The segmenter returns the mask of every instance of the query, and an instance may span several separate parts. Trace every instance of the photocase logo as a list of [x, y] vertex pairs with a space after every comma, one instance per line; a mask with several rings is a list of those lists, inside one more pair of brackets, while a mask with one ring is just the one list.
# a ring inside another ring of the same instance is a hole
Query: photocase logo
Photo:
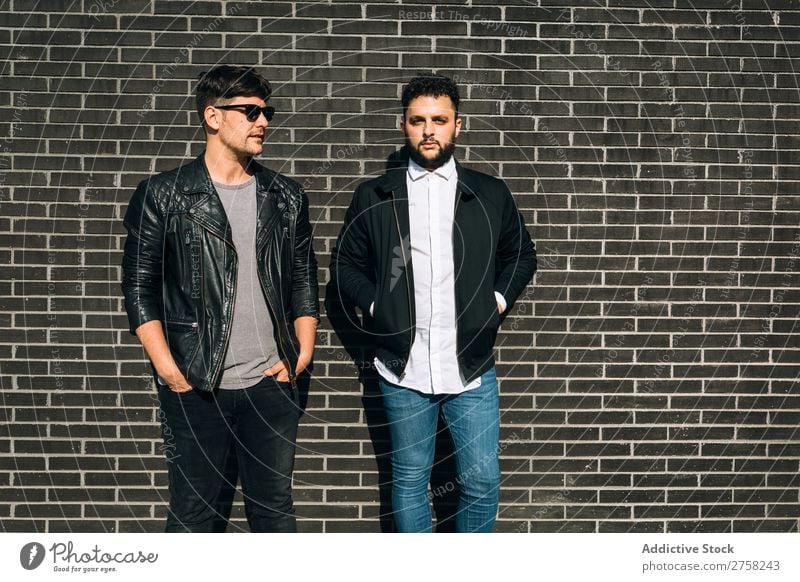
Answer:
[[45, 549], [42, 544], [35, 542], [30, 542], [23, 546], [20, 552], [20, 562], [23, 568], [27, 570], [33, 570], [40, 566], [45, 557]]

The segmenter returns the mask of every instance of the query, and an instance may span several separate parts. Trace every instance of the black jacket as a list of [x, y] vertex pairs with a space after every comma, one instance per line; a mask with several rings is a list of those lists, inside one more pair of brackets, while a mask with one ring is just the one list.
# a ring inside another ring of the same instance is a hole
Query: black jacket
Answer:
[[[124, 246], [122, 288], [131, 331], [151, 320], [161, 320], [171, 352], [183, 374], [196, 389], [211, 391], [218, 385], [230, 336], [237, 282], [237, 255], [224, 209], [209, 176], [202, 155], [185, 166], [152, 177], [140, 183], [132, 197], [124, 219], [128, 235]], [[275, 337], [280, 357], [288, 359], [292, 382], [299, 349], [292, 321], [299, 316], [319, 316], [316, 262], [312, 246], [307, 199], [299, 184], [254, 162], [251, 167], [256, 178], [257, 216], [256, 244], [259, 280], [275, 326]]]
[[[536, 269], [536, 251], [507, 185], [501, 180], [457, 165], [458, 181], [454, 219], [453, 238], [457, 347], [459, 367], [464, 378], [469, 382], [494, 366], [493, 347], [500, 321], [494, 291], [501, 293], [507, 302], [507, 313], [533, 276]], [[414, 283], [409, 241], [409, 212], [406, 179], [407, 166], [403, 165], [360, 185], [356, 190], [332, 255], [330, 270], [334, 288], [342, 300], [357, 305], [367, 314], [374, 300], [374, 337], [377, 358], [397, 376], [402, 376], [415, 334]]]

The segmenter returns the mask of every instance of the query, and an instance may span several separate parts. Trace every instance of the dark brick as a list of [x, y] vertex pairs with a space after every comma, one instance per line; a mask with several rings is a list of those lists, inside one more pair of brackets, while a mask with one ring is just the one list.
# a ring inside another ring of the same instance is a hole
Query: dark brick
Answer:
[[[4, 426], [0, 427], [3, 531], [161, 531], [165, 513], [166, 475], [148, 368], [136, 339], [128, 334], [118, 288], [123, 231], [119, 221], [133, 187], [152, 172], [174, 167], [201, 150], [202, 136], [192, 114], [191, 92], [197, 74], [219, 60], [260, 63], [276, 89], [275, 102], [286, 113], [271, 134], [265, 162], [308, 184], [322, 281], [327, 282], [327, 258], [356, 183], [383, 170], [385, 157], [403, 143], [396, 125], [400, 85], [414, 73], [435, 70], [460, 79], [464, 120], [460, 160], [506, 179], [539, 245], [540, 273], [508, 317], [495, 345], [501, 386], [503, 489], [497, 531], [542, 532], [797, 531], [797, 429], [800, 408], [794, 401], [800, 352], [794, 347], [800, 298], [795, 289], [798, 159], [795, 46], [784, 42], [800, 23], [784, 0], [767, 3], [780, 21], [755, 0], [744, 0], [745, 30], [725, 0], [715, 0], [699, 13], [690, 1], [611, 0], [603, 7], [529, 6], [485, 0], [438, 5], [375, 3], [347, 3], [247, 3], [123, 0], [96, 13], [78, 3], [17, 1], [0, 36], [7, 62], [0, 129], [15, 139], [0, 145], [0, 305], [0, 362]], [[302, 531], [380, 531], [377, 450], [383, 455], [390, 443], [363, 419], [381, 415], [378, 399], [364, 396], [351, 356], [324, 318], [308, 407], [300, 432], [296, 495]], [[230, 531], [248, 531], [241, 499], [237, 494]], [[340, 161], [339, 149], [362, 142], [373, 146]]]

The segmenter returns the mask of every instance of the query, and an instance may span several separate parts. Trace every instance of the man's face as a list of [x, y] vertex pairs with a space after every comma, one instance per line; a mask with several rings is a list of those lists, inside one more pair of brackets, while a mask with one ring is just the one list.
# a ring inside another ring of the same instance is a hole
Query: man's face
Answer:
[[449, 96], [419, 96], [410, 101], [400, 126], [406, 138], [406, 147], [411, 159], [426, 169], [432, 170], [445, 164], [451, 157], [455, 148], [455, 141], [460, 132], [461, 124], [461, 119], [457, 117], [452, 101]]
[[[265, 116], [260, 113], [255, 121], [249, 121], [244, 108], [238, 109], [221, 109], [211, 106], [206, 108], [205, 117], [208, 128], [216, 131], [216, 137], [226, 150], [237, 157], [251, 157], [260, 154], [263, 149], [263, 143], [268, 122]], [[231, 106], [251, 104], [261, 107], [266, 107], [266, 102], [258, 96], [241, 96], [222, 101], [219, 105]]]

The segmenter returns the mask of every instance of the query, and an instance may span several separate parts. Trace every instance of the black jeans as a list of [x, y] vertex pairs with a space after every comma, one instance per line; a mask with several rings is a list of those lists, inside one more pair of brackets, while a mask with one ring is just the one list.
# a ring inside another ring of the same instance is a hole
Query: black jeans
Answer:
[[160, 418], [168, 467], [170, 505], [166, 527], [167, 532], [209, 532], [220, 518], [218, 514], [219, 500], [225, 481], [225, 468], [232, 441], [236, 454], [248, 522], [252, 532], [296, 532], [296, 525], [291, 490], [297, 430], [300, 413], [296, 393], [289, 384], [266, 377], [255, 386], [241, 390], [217, 390], [212, 393], [195, 390], [185, 393], [176, 393], [164, 386], [159, 386]]

